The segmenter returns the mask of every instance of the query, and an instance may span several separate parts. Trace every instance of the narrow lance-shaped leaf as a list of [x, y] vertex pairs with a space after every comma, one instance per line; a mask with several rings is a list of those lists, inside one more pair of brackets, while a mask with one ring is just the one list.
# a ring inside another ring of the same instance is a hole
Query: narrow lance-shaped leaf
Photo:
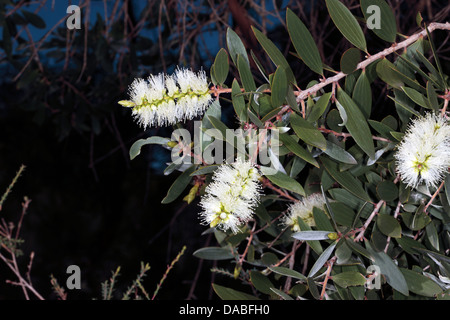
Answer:
[[361, 0], [361, 9], [366, 20], [366, 23], [369, 29], [375, 33], [379, 37], [384, 40], [392, 43], [395, 42], [397, 31], [396, 19], [392, 10], [385, 0]]
[[246, 122], [248, 118], [245, 104], [245, 100], [240, 87], [236, 79], [234, 79], [232, 83], [232, 91], [231, 95], [232, 99], [232, 103], [235, 111], [238, 117], [241, 122]]
[[244, 45], [239, 37], [232, 29], [228, 28], [226, 36], [228, 51], [233, 62], [236, 66], [238, 65], [237, 61], [238, 59], [238, 55], [242, 56], [242, 57], [247, 63], [248, 65], [249, 61], [248, 56]]
[[344, 108], [347, 114], [348, 118], [347, 122], [346, 127], [353, 138], [358, 145], [370, 158], [374, 158], [375, 150], [371, 132], [367, 122], [363, 114], [353, 100], [349, 97], [345, 91], [340, 88], [338, 90], [338, 98], [341, 104]]
[[372, 95], [371, 90], [370, 83], [366, 75], [366, 71], [363, 70], [356, 83], [354, 89], [352, 97], [355, 102], [358, 106], [365, 117], [368, 118], [370, 117], [372, 106]]
[[279, 137], [280, 141], [292, 152], [298, 157], [319, 168], [319, 164], [318, 163], [311, 154], [311, 153], [306, 150], [301, 146], [298, 143], [295, 139], [288, 134], [280, 134]]
[[301, 231], [293, 234], [292, 233], [292, 237], [298, 240], [304, 241], [315, 240], [325, 240], [336, 239], [337, 235], [335, 232], [323, 231]]
[[279, 66], [281, 67], [278, 67], [273, 77], [272, 84], [271, 97], [272, 107], [275, 108], [280, 106], [283, 105], [286, 98], [288, 87], [288, 82], [286, 76], [286, 74], [283, 67]]
[[367, 251], [369, 252], [374, 262], [374, 264], [380, 268], [380, 272], [385, 276], [386, 280], [390, 286], [394, 289], [407, 296], [409, 295], [408, 285], [403, 275], [397, 266], [387, 254], [383, 252], [377, 252], [373, 250], [368, 241], [365, 242]]
[[192, 178], [191, 174], [195, 171], [196, 166], [192, 165], [191, 167], [187, 169], [177, 178], [169, 189], [167, 194], [165, 198], [163, 199], [161, 203], [163, 204], [167, 204], [172, 202], [180, 196], [189, 184]]
[[326, 140], [321, 132], [312, 124], [298, 115], [294, 113], [292, 113], [290, 118], [290, 122], [297, 136], [306, 143], [316, 147], [325, 151], [327, 144]]
[[256, 91], [256, 86], [250, 67], [248, 63], [243, 56], [239, 55], [238, 54], [237, 63], [238, 70], [241, 78], [242, 83], [244, 87], [247, 92], [252, 92]]
[[266, 167], [262, 167], [260, 168], [263, 174], [264, 175], [273, 183], [278, 186], [282, 188], [296, 193], [305, 196], [306, 194], [301, 184], [294, 179], [283, 173], [278, 171], [276, 172], [275, 173], [273, 169]]
[[315, 104], [310, 113], [307, 119], [310, 122], [314, 122], [318, 120], [324, 113], [329, 104], [329, 101], [331, 97], [332, 93], [328, 91], [328, 93], [323, 94]]
[[356, 178], [348, 171], [340, 172], [338, 169], [338, 165], [334, 161], [330, 160], [325, 157], [321, 157], [322, 163], [329, 174], [343, 187], [354, 195], [363, 200], [368, 202], [372, 202], [371, 198], [368, 195], [363, 188], [360, 181]]
[[326, 248], [316, 261], [312, 268], [311, 269], [308, 275], [308, 279], [314, 276], [322, 267], [328, 260], [332, 254], [336, 246], [337, 242], [333, 242], [327, 249]]
[[225, 81], [228, 75], [229, 69], [228, 55], [225, 49], [221, 48], [223, 49], [220, 49], [216, 56], [213, 67], [215, 79], [216, 80], [218, 84], [222, 85]]
[[313, 71], [323, 76], [323, 66], [319, 51], [315, 42], [309, 31], [303, 23], [292, 10], [288, 9], [286, 15], [287, 28], [291, 39], [295, 49], [300, 57], [309, 68]]
[[259, 300], [259, 299], [252, 295], [242, 292], [229, 288], [221, 286], [216, 284], [212, 284], [213, 289], [218, 296], [223, 300]]
[[277, 67], [282, 66], [285, 70], [288, 81], [291, 83], [297, 84], [293, 73], [286, 59], [280, 51], [273, 42], [266, 37], [261, 31], [252, 26], [252, 29], [258, 41], [263, 48], [269, 56], [270, 58]]
[[347, 7], [338, 0], [326, 0], [326, 4], [330, 15], [334, 23], [339, 30], [344, 36], [347, 40], [360, 49], [367, 52], [366, 41], [363, 32], [356, 19]]
[[143, 146], [149, 144], [158, 144], [162, 145], [166, 144], [171, 140], [163, 137], [153, 136], [146, 139], [140, 139], [134, 142], [129, 151], [130, 160], [132, 160], [139, 155]]

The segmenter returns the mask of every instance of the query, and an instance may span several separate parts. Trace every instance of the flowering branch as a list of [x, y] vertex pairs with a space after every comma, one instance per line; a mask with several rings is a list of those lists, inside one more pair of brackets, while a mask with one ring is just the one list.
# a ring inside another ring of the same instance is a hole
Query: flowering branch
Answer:
[[[420, 38], [427, 36], [427, 30], [425, 29], [420, 32], [408, 37], [407, 39], [384, 50], [376, 54], [371, 56], [358, 64], [355, 70], [359, 70], [364, 69], [372, 63], [377, 60], [384, 58], [389, 55], [399, 50], [407, 47], [412, 44]], [[307, 98], [311, 94], [315, 93], [326, 86], [335, 83], [348, 75], [344, 73], [339, 71], [335, 76], [321, 80], [321, 82], [309, 88], [298, 93], [297, 98], [297, 103]], [[428, 27], [429, 34], [435, 30], [450, 30], [450, 22], [442, 23], [438, 23], [432, 22]]]

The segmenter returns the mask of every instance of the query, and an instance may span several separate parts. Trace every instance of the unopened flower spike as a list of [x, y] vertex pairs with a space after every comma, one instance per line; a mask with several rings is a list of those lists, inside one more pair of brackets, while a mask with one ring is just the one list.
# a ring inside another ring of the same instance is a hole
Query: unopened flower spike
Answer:
[[424, 183], [428, 187], [436, 188], [444, 178], [450, 166], [450, 127], [446, 119], [439, 115], [432, 113], [428, 113], [423, 117], [417, 118], [412, 121], [398, 147], [398, 151], [395, 154], [397, 171], [405, 184], [410, 187], [415, 188]]
[[251, 162], [239, 160], [231, 164], [223, 164], [216, 170], [212, 178], [212, 181], [205, 190], [206, 194], [202, 198], [200, 204], [203, 210], [200, 214], [202, 220], [204, 224], [221, 229], [225, 231], [229, 229], [234, 233], [239, 232], [239, 226], [248, 221], [252, 218], [254, 208], [259, 201], [261, 190], [261, 185], [259, 181], [260, 176], [258, 170]]
[[132, 108], [132, 114], [138, 123], [145, 128], [153, 126], [165, 126], [192, 119], [201, 114], [207, 109], [212, 101], [205, 72], [203, 70], [196, 73], [188, 69], [178, 67], [174, 74], [169, 76], [162, 73], [149, 76], [146, 80], [139, 78], [134, 80], [129, 89], [129, 94], [130, 100], [125, 100], [119, 101], [119, 105]]
[[318, 193], [314, 193], [300, 201], [296, 202], [289, 207], [289, 211], [287, 215], [283, 217], [282, 224], [287, 227], [291, 227], [294, 232], [300, 231], [300, 227], [298, 223], [298, 218], [302, 219], [308, 226], [316, 226], [313, 214], [313, 208], [316, 207], [323, 210], [326, 203], [326, 201], [322, 194]]

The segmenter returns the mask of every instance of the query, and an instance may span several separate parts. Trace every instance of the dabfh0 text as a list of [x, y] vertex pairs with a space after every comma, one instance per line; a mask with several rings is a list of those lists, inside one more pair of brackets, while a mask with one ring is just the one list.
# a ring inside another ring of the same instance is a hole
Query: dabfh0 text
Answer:
[[228, 315], [268, 315], [270, 311], [269, 305], [252, 305], [254, 304], [246, 305], [241, 304], [243, 305], [237, 304], [239, 305], [231, 305], [225, 304], [223, 307], [223, 314]]

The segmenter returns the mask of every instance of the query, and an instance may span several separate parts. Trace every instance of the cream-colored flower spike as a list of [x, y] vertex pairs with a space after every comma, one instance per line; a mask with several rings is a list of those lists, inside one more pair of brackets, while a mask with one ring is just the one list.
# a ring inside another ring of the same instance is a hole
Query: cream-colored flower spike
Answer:
[[190, 70], [182, 68], [178, 68], [172, 76], [162, 74], [152, 75], [146, 80], [139, 78], [134, 80], [129, 89], [130, 100], [119, 101], [119, 104], [125, 107], [133, 107], [132, 114], [139, 124], [145, 128], [153, 126], [165, 126], [192, 119], [201, 114], [207, 109], [212, 100], [205, 72], [203, 71], [196, 73]]
[[205, 190], [206, 194], [202, 198], [200, 204], [203, 210], [200, 214], [203, 223], [211, 227], [215, 227], [225, 231], [229, 229], [234, 233], [239, 232], [239, 226], [248, 221], [252, 218], [254, 208], [259, 201], [261, 190], [261, 186], [259, 182], [260, 174], [251, 162], [238, 160], [234, 163], [221, 165], [215, 172], [212, 181]]
[[398, 147], [398, 150], [395, 155], [396, 161], [397, 171], [400, 175], [403, 182], [409, 186], [415, 188], [420, 184], [424, 184], [428, 187], [436, 188], [444, 178], [450, 166], [450, 127], [446, 119], [439, 115], [428, 113], [423, 117], [413, 120]]
[[294, 232], [300, 231], [300, 227], [298, 223], [298, 218], [301, 218], [307, 225], [311, 226], [315, 226], [315, 221], [313, 215], [313, 208], [316, 207], [323, 210], [326, 202], [322, 194], [315, 193], [300, 201], [296, 202], [289, 207], [289, 211], [287, 215], [283, 217], [282, 223], [287, 227], [291, 227]]

